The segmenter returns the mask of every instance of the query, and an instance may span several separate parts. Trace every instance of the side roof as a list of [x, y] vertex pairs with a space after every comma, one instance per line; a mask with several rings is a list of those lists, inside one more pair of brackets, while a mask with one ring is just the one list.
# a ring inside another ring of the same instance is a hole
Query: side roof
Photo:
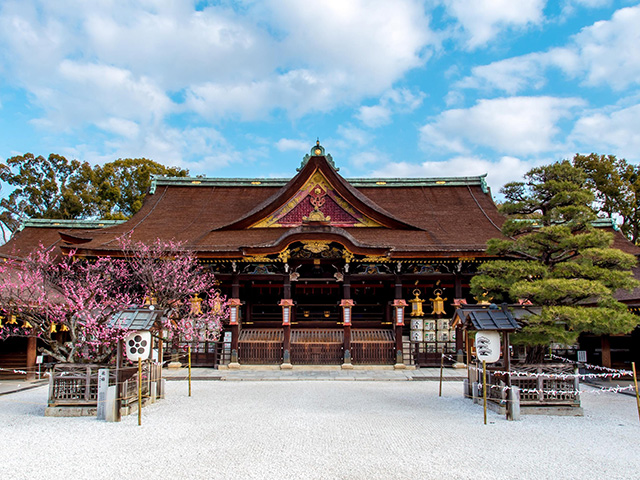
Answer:
[[60, 232], [63, 230], [74, 229], [82, 229], [82, 230], [103, 228], [120, 224], [124, 222], [120, 220], [77, 220], [55, 219], [29, 219], [24, 221], [8, 242], [0, 246], [0, 256], [24, 257], [41, 245], [48, 249], [55, 249], [55, 254], [60, 254], [60, 246], [64, 243], [61, 238]]

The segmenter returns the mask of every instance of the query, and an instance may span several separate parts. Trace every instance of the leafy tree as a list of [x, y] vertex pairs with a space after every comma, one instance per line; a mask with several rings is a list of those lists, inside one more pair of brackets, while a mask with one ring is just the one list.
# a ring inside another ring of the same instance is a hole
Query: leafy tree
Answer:
[[29, 153], [22, 156], [10, 157], [5, 164], [0, 164], [0, 179], [11, 187], [15, 187], [7, 197], [0, 200], [0, 219], [13, 233], [18, 227], [24, 218], [57, 218], [64, 219], [81, 218], [84, 213], [87, 192], [85, 186], [75, 181], [80, 170], [90, 168], [87, 163], [83, 164], [76, 160], [69, 161], [63, 156], [52, 154], [47, 158]]
[[0, 200], [0, 220], [11, 232], [15, 232], [23, 220], [30, 218], [81, 219], [86, 218], [111, 219], [127, 219], [141, 208], [143, 199], [151, 184], [151, 175], [187, 176], [189, 171], [173, 167], [167, 167], [148, 159], [120, 159], [101, 166], [91, 167], [89, 163], [76, 160], [69, 160], [60, 155], [52, 154], [46, 158], [29, 153], [9, 158], [6, 163], [0, 165], [0, 180], [14, 188], [7, 197]]
[[150, 187], [152, 175], [162, 175], [182, 177], [189, 175], [189, 171], [175, 167], [167, 167], [146, 158], [126, 159], [113, 161], [102, 166], [97, 166], [91, 171], [86, 173], [89, 177], [84, 179], [91, 185], [91, 203], [94, 208], [94, 214], [103, 219], [127, 219], [139, 210], [142, 206], [143, 200]]
[[509, 216], [502, 229], [505, 238], [491, 239], [487, 245], [487, 254], [514, 259], [488, 262], [482, 265], [470, 284], [474, 295], [486, 294], [496, 301], [516, 302], [527, 299], [540, 309], [538, 313], [526, 318], [523, 330], [513, 337], [514, 342], [530, 346], [527, 362], [541, 362], [546, 347], [552, 342], [568, 344], [574, 343], [581, 332], [590, 332], [597, 335], [627, 333], [636, 326], [638, 318], [628, 312], [625, 306], [613, 298], [613, 292], [620, 288], [631, 289], [640, 284], [634, 280], [630, 270], [636, 263], [635, 257], [610, 247], [613, 240], [612, 234], [592, 227], [591, 223], [596, 217], [591, 207], [594, 198], [586, 184], [587, 177], [583, 170], [564, 161], [532, 169], [525, 175], [524, 182], [507, 183], [501, 191], [506, 196], [501, 211]]
[[630, 164], [624, 159], [618, 159], [612, 155], [600, 155], [593, 153], [589, 155], [575, 154], [573, 161], [574, 166], [581, 168], [587, 175], [586, 183], [594, 195], [599, 213], [609, 218], [616, 218], [622, 220], [621, 231], [636, 244], [640, 236], [640, 166]]

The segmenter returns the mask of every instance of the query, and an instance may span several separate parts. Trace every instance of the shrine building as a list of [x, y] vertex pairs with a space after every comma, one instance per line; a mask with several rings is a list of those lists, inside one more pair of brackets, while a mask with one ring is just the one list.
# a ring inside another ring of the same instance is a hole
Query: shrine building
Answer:
[[98, 228], [66, 228], [60, 224], [58, 248], [81, 257], [120, 256], [118, 237], [128, 233], [134, 242], [153, 242], [157, 239], [178, 241], [195, 253], [200, 261], [216, 275], [221, 292], [229, 298], [232, 312], [226, 334], [228, 357], [221, 358], [222, 349], [203, 344], [194, 349], [199, 364], [229, 363], [233, 366], [253, 364], [291, 365], [302, 364], [351, 365], [382, 364], [395, 365], [439, 363], [440, 352], [459, 353], [464, 350], [462, 339], [450, 326], [454, 299], [469, 299], [469, 282], [479, 262], [486, 261], [486, 240], [499, 236], [503, 218], [498, 212], [483, 176], [430, 178], [343, 178], [319, 141], [304, 158], [296, 175], [289, 179], [247, 178], [156, 177], [141, 209], [128, 221]]

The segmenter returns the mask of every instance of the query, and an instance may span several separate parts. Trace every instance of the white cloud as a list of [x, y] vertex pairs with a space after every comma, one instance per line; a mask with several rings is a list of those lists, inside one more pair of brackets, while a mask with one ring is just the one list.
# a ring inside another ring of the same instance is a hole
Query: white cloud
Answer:
[[355, 146], [359, 147], [363, 146], [368, 143], [372, 141], [372, 136], [368, 133], [362, 130], [357, 128], [350, 125], [340, 125], [337, 130], [337, 132], [347, 144], [352, 148]]
[[308, 140], [301, 140], [282, 138], [275, 144], [276, 148], [280, 151], [289, 151], [293, 150], [296, 151], [305, 152], [310, 149], [310, 144]]
[[[382, 93], [411, 69], [424, 65], [430, 49], [438, 40], [429, 27], [429, 19], [420, 0], [352, 0], [348, 2], [332, 0], [312, 4], [291, 0], [271, 0], [263, 2], [246, 2], [233, 8], [225, 1], [196, 11], [192, 2], [169, 2], [157, 0], [119, 3], [72, 0], [5, 0], [0, 7], [0, 68], [15, 85], [34, 95], [45, 116], [40, 125], [90, 124], [102, 120], [107, 116], [142, 122], [142, 110], [152, 110], [157, 121], [175, 110], [170, 97], [183, 109], [216, 121], [225, 116], [246, 119], [261, 119], [275, 111], [298, 117], [314, 111], [325, 112], [342, 105], [355, 105], [363, 98]], [[105, 99], [116, 97], [112, 108]]]
[[543, 10], [547, 0], [443, 0], [449, 14], [457, 19], [466, 39], [466, 44], [469, 49], [474, 49], [485, 45], [497, 37], [499, 33], [506, 29], [523, 28], [541, 23], [544, 19]]
[[640, 50], [631, 46], [640, 45], [640, 5], [616, 11], [610, 20], [597, 22], [574, 35], [570, 43], [563, 47], [502, 60], [486, 65], [474, 67], [470, 76], [455, 84], [455, 88], [493, 88], [504, 91], [509, 94], [515, 94], [530, 88], [539, 89], [546, 85], [546, 73], [549, 68], [557, 68], [571, 78], [579, 78], [582, 84], [593, 86], [607, 85], [616, 90], [623, 90], [631, 86], [640, 84]]
[[388, 156], [378, 151], [359, 151], [351, 156], [349, 161], [352, 166], [356, 168], [369, 168], [376, 165], [381, 164], [387, 164], [391, 161]]
[[397, 162], [390, 162], [373, 172], [371, 176], [376, 177], [457, 177], [462, 175], [469, 176], [477, 176], [487, 174], [487, 182], [495, 196], [506, 182], [521, 180], [524, 173], [541, 162], [535, 161], [527, 161], [511, 156], [503, 156], [495, 161], [490, 161], [484, 158], [475, 156], [457, 156], [443, 161], [426, 161], [421, 163]]
[[422, 147], [426, 150], [445, 150], [458, 153], [469, 153], [472, 147], [486, 147], [498, 152], [525, 155], [548, 151], [558, 148], [555, 142], [555, 137], [559, 130], [557, 124], [560, 119], [571, 117], [573, 108], [583, 105], [584, 101], [575, 98], [533, 97], [509, 97], [486, 100], [481, 100], [471, 108], [446, 110], [420, 129]]
[[640, 131], [638, 127], [640, 123], [640, 103], [629, 107], [616, 109], [612, 111], [601, 111], [592, 113], [579, 119], [575, 125], [571, 137], [578, 145], [590, 151], [599, 151], [604, 154], [612, 154], [634, 161], [640, 161]]
[[388, 124], [391, 120], [392, 114], [409, 112], [413, 111], [421, 105], [426, 95], [422, 92], [414, 93], [403, 87], [402, 89], [392, 89], [384, 93], [381, 98], [378, 105], [370, 106], [361, 106], [356, 117], [363, 122], [366, 126], [373, 128]]

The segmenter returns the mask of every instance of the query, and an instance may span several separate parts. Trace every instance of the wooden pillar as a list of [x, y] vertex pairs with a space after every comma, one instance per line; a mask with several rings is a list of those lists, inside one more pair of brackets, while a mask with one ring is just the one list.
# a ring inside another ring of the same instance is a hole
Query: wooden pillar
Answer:
[[292, 298], [291, 289], [291, 283], [290, 278], [287, 274], [284, 278], [283, 283], [283, 298], [286, 299], [290, 299]]
[[344, 276], [343, 283], [343, 298], [346, 299], [351, 299], [351, 293], [350, 276], [345, 274]]
[[612, 364], [611, 356], [610, 337], [607, 335], [602, 335], [601, 338], [601, 354], [602, 352], [601, 358], [602, 366], [606, 367], [611, 368]]
[[402, 287], [403, 287], [402, 283], [402, 279], [400, 275], [395, 275], [395, 291], [394, 298], [397, 299], [401, 299], [403, 298], [403, 294]]
[[[239, 344], [240, 320], [240, 307], [242, 303], [239, 298], [233, 298], [228, 301], [230, 312], [230, 319], [229, 323], [232, 335], [231, 344], [231, 356], [229, 368], [239, 368], [238, 346]], [[239, 287], [237, 290], [234, 284], [234, 291], [239, 294]]]
[[37, 352], [37, 337], [27, 337], [27, 351], [26, 362], [27, 380], [35, 379], [35, 375]]
[[352, 309], [355, 303], [352, 299], [343, 299], [340, 303], [340, 307], [342, 308], [343, 332], [343, 362], [342, 369], [352, 369], [351, 342]]
[[[404, 365], [402, 336], [404, 325], [404, 309], [408, 304], [403, 298], [396, 298], [393, 303], [396, 335], [396, 363], [394, 368], [399, 369], [407, 368], [405, 364]], [[396, 282], [396, 290], [397, 292], [398, 286]], [[400, 285], [400, 291], [402, 286]]]
[[281, 365], [281, 369], [291, 369], [292, 367], [290, 356], [291, 334], [291, 324], [292, 312], [294, 304], [293, 300], [289, 299], [283, 299], [278, 303], [282, 308], [283, 341], [283, 362]]
[[463, 298], [462, 293], [462, 279], [460, 275], [461, 274], [456, 274], [454, 280], [454, 287], [455, 293], [454, 298], [458, 299]]

